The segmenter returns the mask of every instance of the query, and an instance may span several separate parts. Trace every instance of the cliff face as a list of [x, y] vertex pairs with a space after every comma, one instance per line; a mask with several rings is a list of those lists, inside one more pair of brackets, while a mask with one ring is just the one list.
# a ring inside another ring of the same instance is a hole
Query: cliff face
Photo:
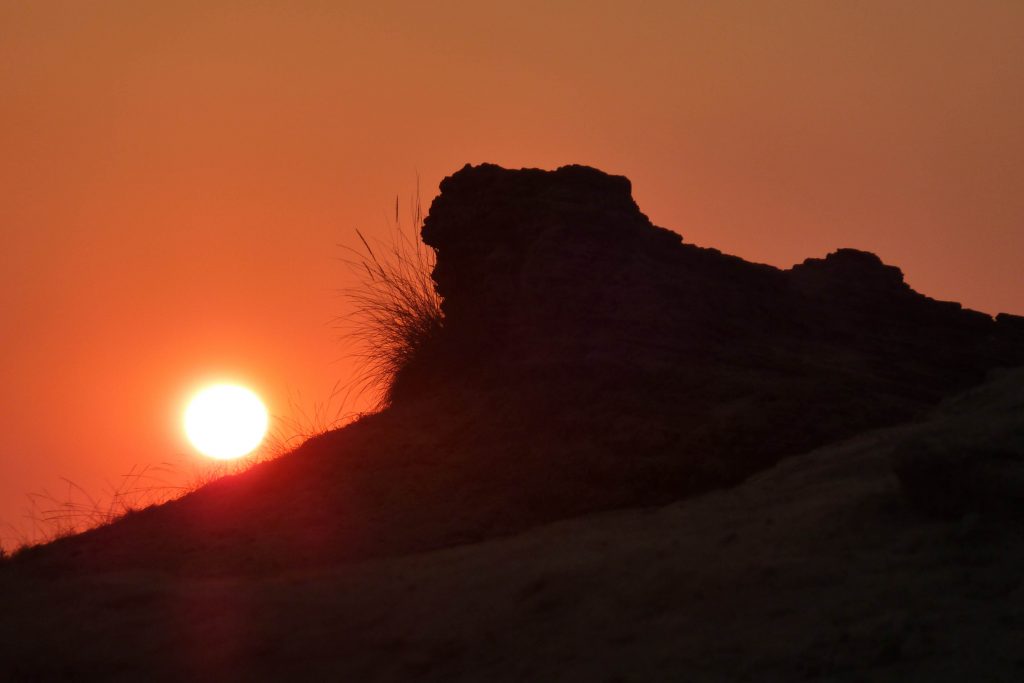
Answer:
[[438, 252], [434, 278], [444, 301], [444, 329], [398, 378], [390, 409], [310, 441], [295, 453], [157, 508], [43, 551], [49, 558], [93, 567], [156, 566], [206, 572], [269, 570], [445, 546], [515, 531], [536, 523], [614, 507], [657, 504], [736, 483], [778, 461], [864, 430], [913, 419], [950, 394], [979, 383], [992, 368], [1024, 364], [1024, 324], [1015, 316], [990, 317], [913, 292], [898, 269], [865, 252], [843, 249], [784, 271], [688, 244], [676, 234], [651, 224], [631, 198], [629, 180], [584, 167], [514, 171], [488, 165], [465, 168], [444, 180], [423, 227], [423, 239]]

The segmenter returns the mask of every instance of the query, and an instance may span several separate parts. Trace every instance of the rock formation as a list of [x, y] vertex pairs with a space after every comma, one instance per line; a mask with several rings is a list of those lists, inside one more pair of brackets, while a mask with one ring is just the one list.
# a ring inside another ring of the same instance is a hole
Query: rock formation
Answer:
[[[645, 472], [641, 488], [664, 486], [672, 496], [736, 480], [780, 458], [867, 427], [905, 420], [943, 396], [980, 381], [990, 368], [1024, 361], [1024, 337], [1005, 315], [999, 319], [917, 294], [904, 281], [901, 271], [869, 253], [847, 248], [783, 271], [684, 243], [678, 234], [653, 225], [632, 200], [628, 179], [572, 165], [551, 172], [467, 166], [444, 181], [424, 225], [423, 240], [438, 251], [434, 277], [445, 302], [446, 326], [440, 346], [453, 354], [428, 356], [425, 370], [414, 374], [426, 387], [465, 382], [473, 395], [499, 390], [513, 406], [524, 395], [540, 401], [554, 422], [574, 414], [605, 448], [618, 442], [623, 452], [612, 458], [609, 477], [622, 465]], [[411, 382], [398, 397], [414, 401], [418, 390]]]

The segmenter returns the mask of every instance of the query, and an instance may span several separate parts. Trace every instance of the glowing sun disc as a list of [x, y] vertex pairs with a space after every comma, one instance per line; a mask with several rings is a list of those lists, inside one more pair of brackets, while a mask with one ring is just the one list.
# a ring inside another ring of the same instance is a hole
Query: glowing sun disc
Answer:
[[245, 387], [228, 384], [218, 384], [202, 390], [192, 398], [185, 412], [184, 419], [185, 432], [190, 442], [200, 453], [216, 459], [227, 460], [241, 457], [253, 451], [262, 441], [266, 433], [268, 424], [268, 413], [260, 398], [253, 392]]

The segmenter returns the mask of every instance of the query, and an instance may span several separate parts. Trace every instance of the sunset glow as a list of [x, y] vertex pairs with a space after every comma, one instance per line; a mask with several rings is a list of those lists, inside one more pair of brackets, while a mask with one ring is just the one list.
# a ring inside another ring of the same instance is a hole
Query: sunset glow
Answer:
[[[814, 2], [455, 2], [136, 2], [0, 2], [0, 233], [3, 237], [0, 295], [4, 326], [0, 367], [4, 446], [0, 453], [0, 541], [14, 548], [31, 529], [25, 494], [54, 488], [67, 478], [96, 496], [134, 467], [160, 466], [188, 450], [181, 417], [192, 394], [212, 383], [249, 378], [271, 412], [314, 411], [358, 374], [356, 349], [333, 326], [353, 315], [352, 304], [337, 295], [360, 276], [342, 266], [351, 249], [387, 240], [396, 217], [412, 236], [413, 195], [427, 213], [443, 179], [469, 163], [550, 169], [577, 162], [630, 178], [637, 203], [654, 224], [678, 231], [687, 242], [783, 269], [847, 246], [863, 249], [900, 268], [914, 290], [988, 313], [1024, 313], [1024, 191], [1024, 2], [1005, 0]], [[372, 392], [350, 392], [343, 414], [372, 410]]]
[[267, 431], [268, 421], [267, 411], [261, 399], [252, 391], [244, 387], [227, 384], [218, 384], [200, 391], [190, 402], [184, 416], [184, 428], [189, 441], [200, 453], [216, 459], [227, 460], [241, 457], [253, 451], [262, 441]]

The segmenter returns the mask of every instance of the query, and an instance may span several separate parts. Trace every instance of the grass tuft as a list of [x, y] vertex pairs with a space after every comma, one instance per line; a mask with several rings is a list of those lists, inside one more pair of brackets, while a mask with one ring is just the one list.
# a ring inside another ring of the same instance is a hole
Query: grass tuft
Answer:
[[341, 245], [348, 253], [343, 261], [355, 277], [355, 284], [340, 290], [351, 312], [336, 319], [336, 327], [342, 331], [341, 340], [353, 350], [351, 354], [358, 368], [349, 388], [358, 396], [369, 392], [377, 410], [392, 404], [397, 381], [418, 355], [436, 339], [443, 326], [441, 300], [431, 275], [435, 262], [435, 252], [421, 241], [420, 234], [423, 218], [418, 187], [411, 203], [410, 228], [402, 225], [397, 197], [389, 241], [371, 244], [361, 231], [355, 230], [360, 246], [354, 248]]

